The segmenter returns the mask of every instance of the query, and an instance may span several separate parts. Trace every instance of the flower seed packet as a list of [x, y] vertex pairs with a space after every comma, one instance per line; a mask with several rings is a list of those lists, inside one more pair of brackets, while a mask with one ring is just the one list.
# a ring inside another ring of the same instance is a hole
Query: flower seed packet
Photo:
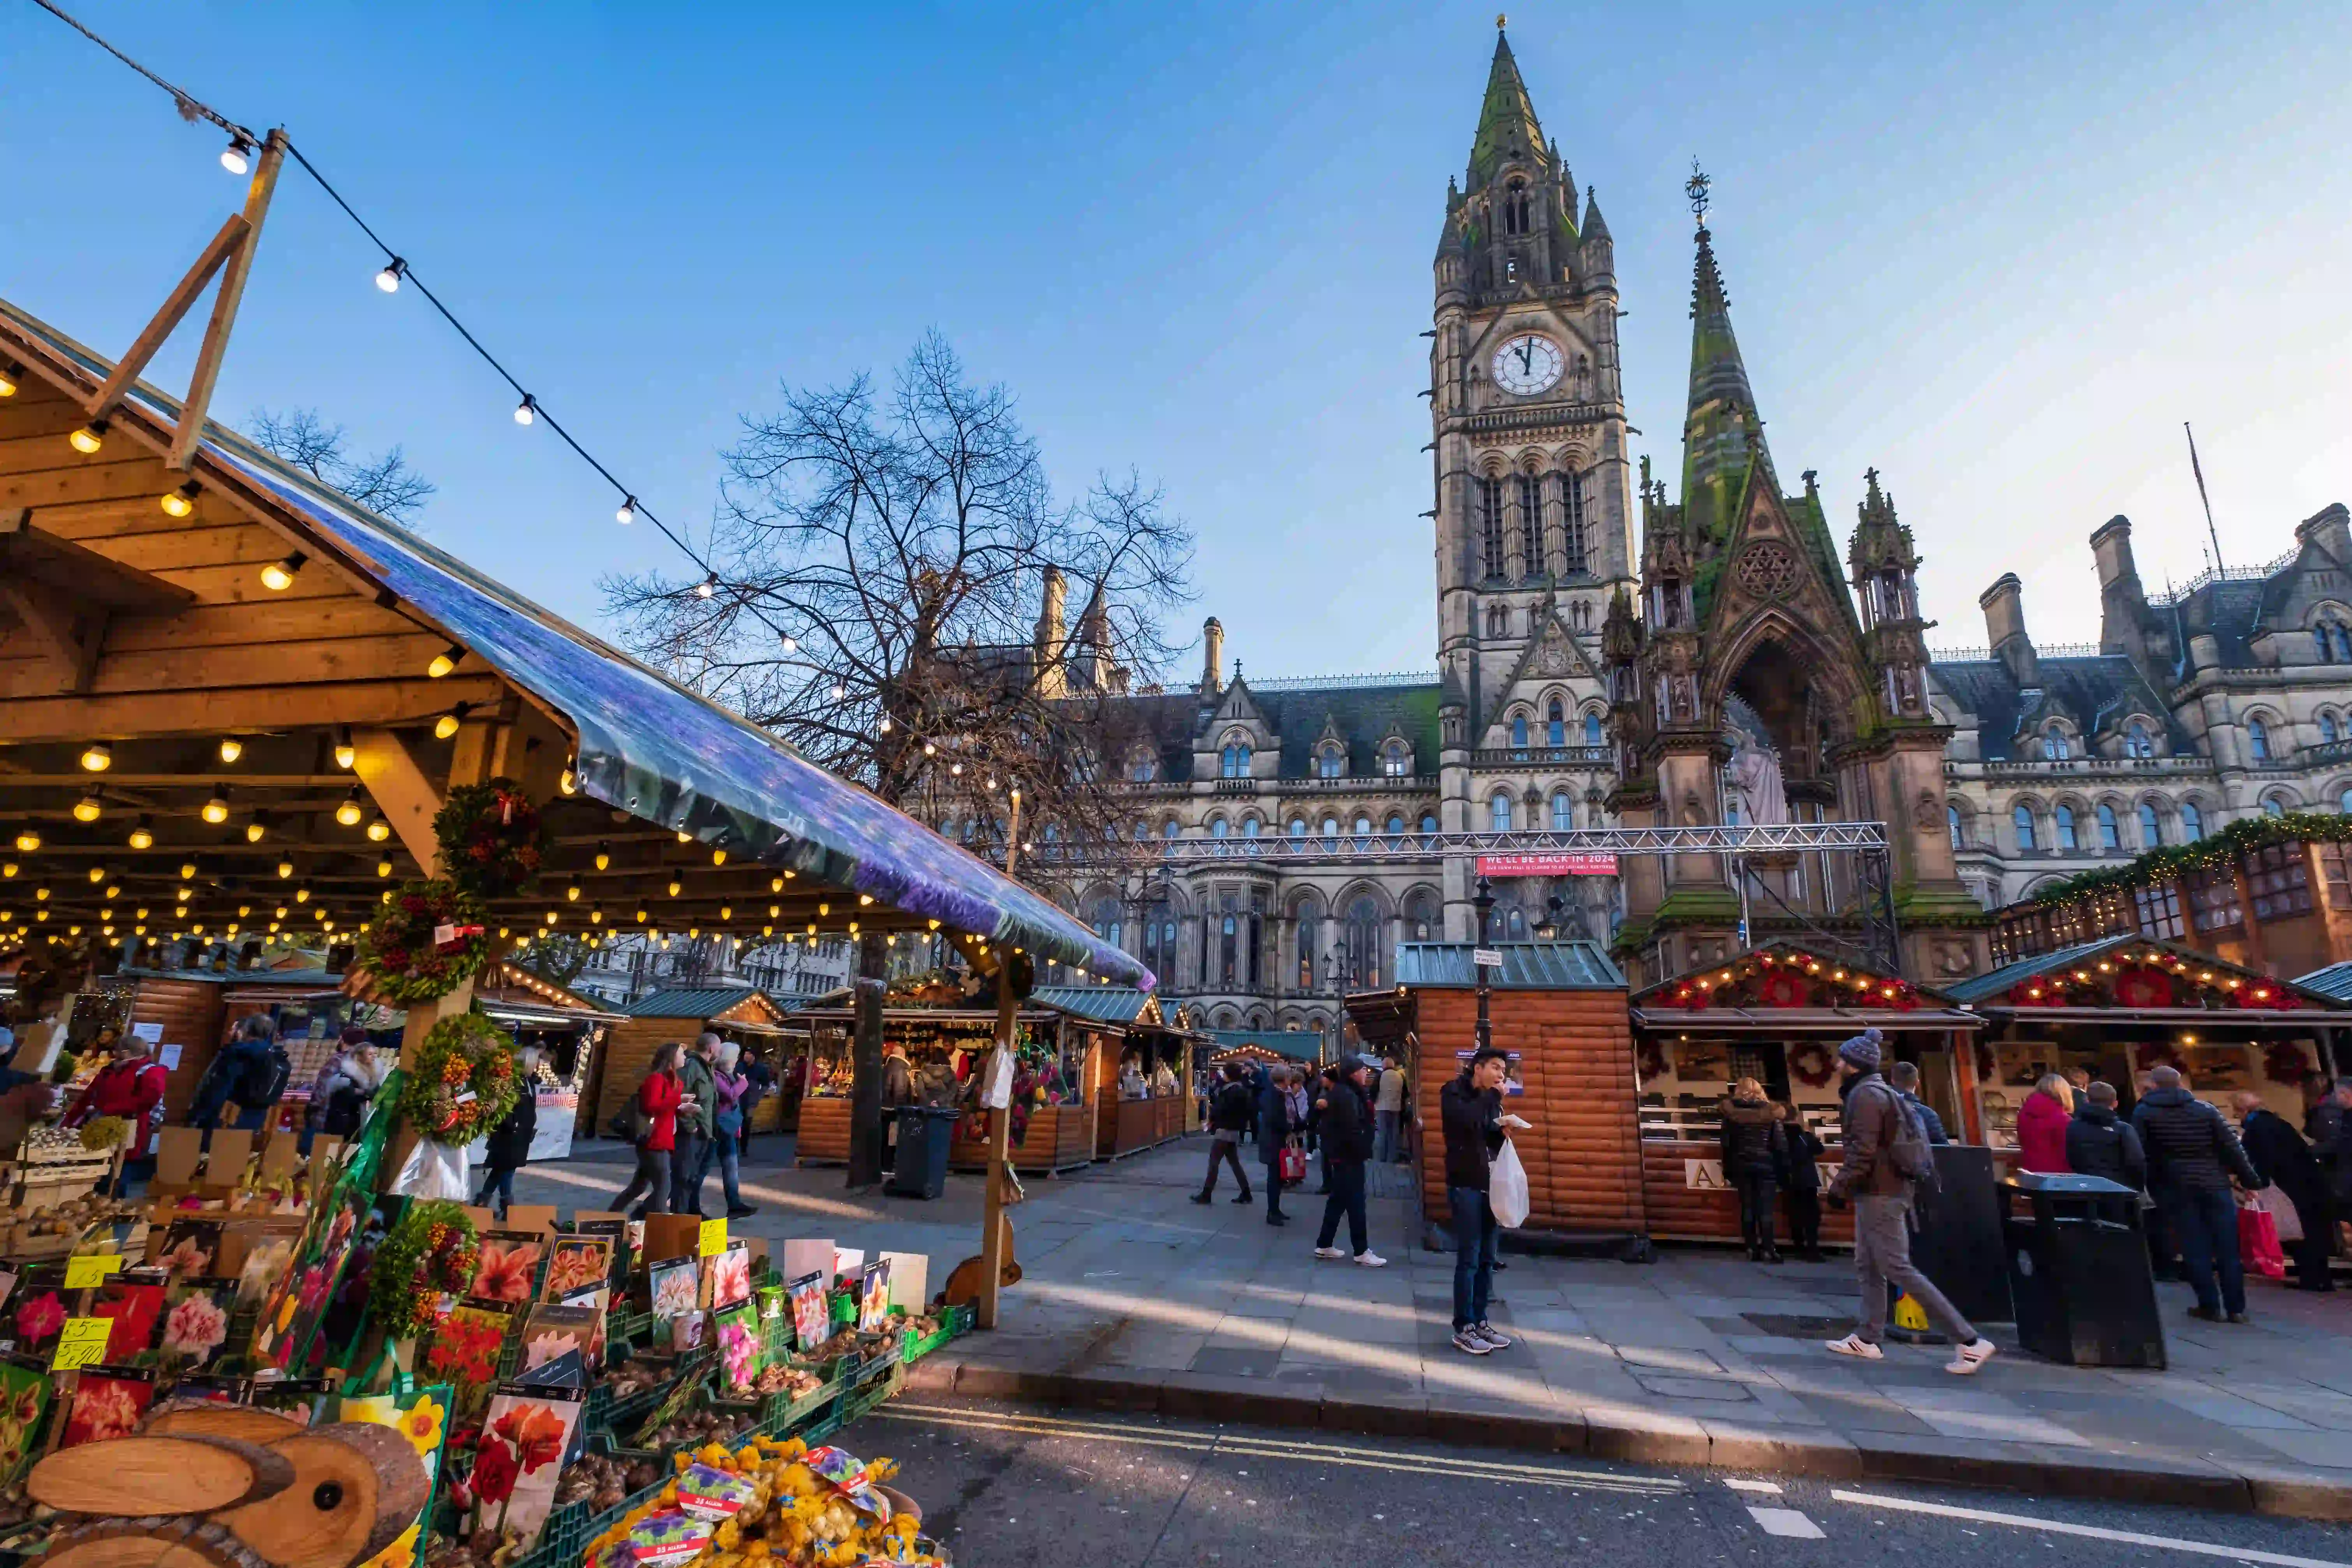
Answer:
[[652, 1315], [671, 1321], [695, 1313], [699, 1306], [699, 1279], [696, 1260], [688, 1258], [656, 1262], [647, 1266]]
[[580, 1290], [590, 1288], [610, 1289], [612, 1238], [602, 1236], [577, 1236], [555, 1238], [550, 1245], [548, 1268], [541, 1289], [541, 1300], [560, 1302]]
[[454, 1417], [461, 1422], [470, 1422], [481, 1411], [498, 1378], [502, 1353], [517, 1321], [517, 1308], [465, 1300], [446, 1314], [420, 1342], [424, 1369], [434, 1381], [451, 1384]]
[[162, 1248], [154, 1262], [173, 1279], [210, 1278], [220, 1274], [225, 1226], [219, 1219], [178, 1218], [172, 1221], [163, 1237]]
[[520, 1534], [521, 1553], [526, 1555], [536, 1542], [553, 1507], [556, 1486], [564, 1458], [580, 1426], [583, 1395], [579, 1392], [509, 1386], [494, 1393], [485, 1417], [470, 1480], [486, 1524]]
[[542, 1304], [531, 1309], [523, 1327], [523, 1368], [538, 1367], [565, 1352], [576, 1350], [587, 1364], [597, 1364], [602, 1356], [604, 1322], [604, 1313], [588, 1308]]
[[471, 1300], [522, 1306], [533, 1300], [541, 1265], [548, 1250], [549, 1237], [543, 1233], [490, 1231], [481, 1235], [474, 1279], [465, 1293]]
[[879, 1332], [888, 1326], [890, 1263], [886, 1257], [866, 1265], [860, 1277], [857, 1303], [857, 1327], [861, 1332]]
[[164, 1363], [190, 1369], [206, 1366], [227, 1342], [237, 1288], [236, 1279], [194, 1277], [176, 1279], [167, 1288], [158, 1349]]
[[703, 1260], [710, 1279], [709, 1304], [713, 1310], [722, 1311], [749, 1301], [751, 1293], [749, 1244], [740, 1239], [730, 1242], [725, 1249]]
[[813, 1272], [793, 1280], [786, 1289], [793, 1316], [795, 1344], [803, 1352], [812, 1352], [830, 1336], [830, 1311], [826, 1295], [824, 1275], [821, 1272]]
[[0, 1361], [0, 1485], [13, 1484], [33, 1455], [36, 1439], [49, 1407], [52, 1391], [49, 1377], [37, 1368], [8, 1361]]
[[155, 1397], [155, 1373], [151, 1370], [104, 1365], [81, 1372], [65, 1413], [65, 1426], [58, 1447], [67, 1447], [131, 1436]]

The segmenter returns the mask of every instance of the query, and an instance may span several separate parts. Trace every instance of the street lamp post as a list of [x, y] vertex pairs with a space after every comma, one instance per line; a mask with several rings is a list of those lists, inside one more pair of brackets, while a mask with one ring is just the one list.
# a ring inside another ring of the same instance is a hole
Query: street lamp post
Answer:
[[1489, 967], [1477, 960], [1487, 941], [1489, 918], [1495, 902], [1488, 879], [1481, 877], [1477, 881], [1473, 905], [1476, 917], [1476, 935], [1474, 943], [1474, 967], [1475, 973], [1476, 1011], [1475, 1045], [1477, 1049], [1484, 1050], [1491, 1047]]

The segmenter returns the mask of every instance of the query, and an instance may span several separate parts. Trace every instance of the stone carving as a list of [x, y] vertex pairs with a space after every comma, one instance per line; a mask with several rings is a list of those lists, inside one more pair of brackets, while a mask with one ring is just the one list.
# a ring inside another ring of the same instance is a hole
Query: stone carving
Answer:
[[1758, 600], [1784, 597], [1797, 587], [1800, 567], [1790, 549], [1777, 541], [1766, 540], [1752, 544], [1741, 554], [1734, 567], [1735, 581], [1743, 592]]

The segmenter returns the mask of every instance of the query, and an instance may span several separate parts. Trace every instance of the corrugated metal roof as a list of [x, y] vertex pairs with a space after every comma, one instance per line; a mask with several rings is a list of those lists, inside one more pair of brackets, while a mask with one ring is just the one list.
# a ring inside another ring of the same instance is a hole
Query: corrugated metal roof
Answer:
[[763, 999], [779, 1014], [787, 1010], [765, 991], [743, 986], [668, 987], [621, 1006], [620, 1011], [631, 1016], [651, 1016], [709, 1019], [754, 996]]
[[1147, 994], [1136, 988], [1114, 986], [1039, 986], [1033, 992], [1028, 1001], [1087, 1019], [1111, 1023], [1132, 1023], [1142, 1013], [1149, 999]]
[[[1626, 989], [1626, 978], [1599, 946], [1591, 942], [1580, 940], [1546, 942], [1490, 943], [1490, 948], [1503, 957], [1502, 967], [1490, 971], [1489, 988], [1496, 990], [1535, 989], [1547, 990]], [[1397, 949], [1396, 983], [1403, 987], [1475, 987], [1476, 977], [1472, 943], [1401, 943]]]
[[2338, 1001], [2352, 1001], [2352, 961], [2332, 964], [2297, 978], [2293, 984]]

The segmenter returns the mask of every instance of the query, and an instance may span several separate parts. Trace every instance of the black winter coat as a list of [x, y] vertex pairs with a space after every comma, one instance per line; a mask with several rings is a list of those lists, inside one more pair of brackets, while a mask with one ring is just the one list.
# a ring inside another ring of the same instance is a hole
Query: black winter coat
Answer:
[[2315, 1109], [2307, 1120], [2312, 1151], [2327, 1180], [2328, 1186], [2339, 1206], [2352, 1208], [2352, 1117], [2330, 1097]]
[[1800, 1121], [1792, 1120], [1781, 1127], [1787, 1152], [1786, 1184], [1791, 1192], [1815, 1194], [1821, 1190], [1821, 1181], [1817, 1162], [1825, 1152], [1825, 1145], [1820, 1138]]
[[1220, 1088], [1212, 1105], [1211, 1124], [1213, 1131], [1229, 1131], [1237, 1135], [1250, 1130], [1255, 1118], [1255, 1098], [1249, 1085], [1239, 1081], [1230, 1081]]
[[498, 1169], [519, 1169], [525, 1165], [536, 1129], [536, 1095], [528, 1082], [520, 1087], [513, 1109], [487, 1134], [485, 1160], [486, 1166]]
[[1786, 1164], [1786, 1140], [1769, 1101], [1727, 1099], [1722, 1104], [1721, 1138], [1722, 1163], [1727, 1175], [1738, 1173], [1769, 1173], [1778, 1177]]
[[2065, 1151], [2069, 1170], [2074, 1173], [2103, 1177], [2137, 1191], [2147, 1185], [2147, 1162], [2143, 1145], [2133, 1125], [2122, 1120], [2116, 1110], [2085, 1101], [2076, 1109], [2065, 1132]]
[[2175, 1087], [2152, 1089], [2137, 1104], [2132, 1120], [2146, 1152], [2151, 1189], [2227, 1190], [2231, 1174], [2251, 1190], [2266, 1184], [2218, 1110], [2193, 1096], [2186, 1088]]
[[1268, 1160], [1276, 1159], [1285, 1139], [1291, 1131], [1288, 1096], [1269, 1079], [1258, 1091], [1255, 1101], [1256, 1137]]
[[2247, 1157], [2257, 1172], [2284, 1193], [2300, 1215], [2321, 1213], [2328, 1194], [2326, 1173], [2300, 1134], [2280, 1116], [2265, 1109], [2250, 1112], [2242, 1124], [2242, 1142]]
[[1489, 1190], [1490, 1160], [1499, 1152], [1505, 1136], [1500, 1123], [1501, 1090], [1478, 1091], [1473, 1088], [1467, 1068], [1443, 1086], [1440, 1096], [1441, 1123], [1444, 1137], [1445, 1182], [1448, 1187], [1462, 1187], [1484, 1193]]
[[1365, 1096], [1349, 1079], [1340, 1079], [1329, 1081], [1316, 1100], [1321, 1104], [1316, 1129], [1325, 1163], [1360, 1165], [1370, 1162], [1373, 1152], [1372, 1114]]

